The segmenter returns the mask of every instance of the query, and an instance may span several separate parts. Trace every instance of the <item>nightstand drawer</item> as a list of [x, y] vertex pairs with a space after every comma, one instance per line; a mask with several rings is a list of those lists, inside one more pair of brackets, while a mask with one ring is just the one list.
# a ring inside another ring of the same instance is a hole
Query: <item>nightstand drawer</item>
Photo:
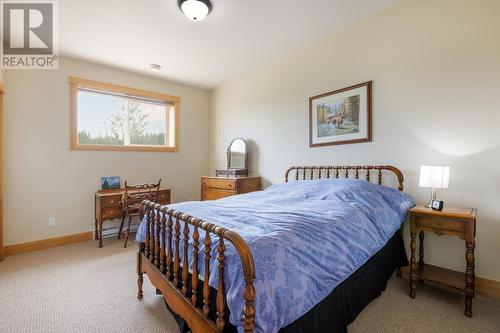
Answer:
[[212, 178], [205, 178], [204, 180], [203, 178], [201, 183], [202, 187], [206, 187], [220, 189], [229, 190], [233, 190], [237, 189], [235, 184], [237, 182], [233, 179], [226, 179], [222, 178], [218, 179]]
[[441, 230], [446, 231], [452, 231], [461, 233], [465, 233], [465, 223], [461, 221], [447, 219], [434, 216], [433, 217], [425, 216], [420, 216], [416, 215], [416, 222], [417, 226], [422, 227], [428, 229], [433, 229], [437, 231]]

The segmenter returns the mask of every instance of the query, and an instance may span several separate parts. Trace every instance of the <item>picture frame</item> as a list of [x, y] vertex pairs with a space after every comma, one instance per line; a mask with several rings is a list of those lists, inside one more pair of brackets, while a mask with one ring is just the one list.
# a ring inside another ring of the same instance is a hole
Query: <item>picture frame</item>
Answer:
[[120, 189], [121, 184], [120, 177], [118, 176], [105, 176], [101, 177], [101, 189], [103, 190]]
[[368, 81], [363, 83], [358, 84], [315, 96], [309, 98], [309, 139], [310, 147], [319, 147], [332, 145], [351, 144], [372, 141], [372, 81]]

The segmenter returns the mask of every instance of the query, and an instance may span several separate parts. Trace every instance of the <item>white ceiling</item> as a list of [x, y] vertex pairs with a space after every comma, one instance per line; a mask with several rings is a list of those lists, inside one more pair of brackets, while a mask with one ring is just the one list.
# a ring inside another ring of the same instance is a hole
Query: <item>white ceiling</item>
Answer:
[[[214, 7], [212, 13], [202, 22], [193, 22], [184, 17], [178, 8], [176, 0], [59, 0], [59, 53], [63, 55], [126, 69], [206, 88], [213, 88], [257, 65], [271, 60], [289, 50], [315, 39], [323, 37], [342, 27], [372, 14], [398, 0], [212, 0]], [[158, 63], [164, 68], [159, 72], [149, 69], [149, 63]]]

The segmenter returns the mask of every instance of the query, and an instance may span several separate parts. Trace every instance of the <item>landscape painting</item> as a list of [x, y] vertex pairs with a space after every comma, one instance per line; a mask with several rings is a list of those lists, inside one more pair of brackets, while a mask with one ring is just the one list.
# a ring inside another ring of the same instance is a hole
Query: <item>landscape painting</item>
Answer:
[[359, 104], [360, 94], [336, 100], [335, 101], [318, 104], [316, 108], [317, 112], [317, 117], [318, 137], [324, 137], [329, 136], [355, 133], [359, 133]]
[[371, 81], [357, 85], [352, 86], [310, 98], [310, 147], [353, 143], [371, 141]]

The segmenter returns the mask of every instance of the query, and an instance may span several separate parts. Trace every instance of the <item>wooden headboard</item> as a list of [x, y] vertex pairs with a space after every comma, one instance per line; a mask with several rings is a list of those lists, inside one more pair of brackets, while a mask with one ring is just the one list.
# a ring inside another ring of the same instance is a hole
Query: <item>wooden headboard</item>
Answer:
[[377, 176], [377, 183], [382, 186], [383, 171], [389, 171], [396, 175], [398, 184], [398, 189], [403, 192], [404, 184], [403, 186], [404, 177], [401, 171], [396, 167], [389, 165], [383, 165], [373, 166], [369, 165], [365, 166], [295, 166], [291, 167], [286, 171], [285, 178], [285, 182], [292, 180], [307, 180], [329, 178], [347, 178], [364, 179], [371, 182], [371, 177]]

